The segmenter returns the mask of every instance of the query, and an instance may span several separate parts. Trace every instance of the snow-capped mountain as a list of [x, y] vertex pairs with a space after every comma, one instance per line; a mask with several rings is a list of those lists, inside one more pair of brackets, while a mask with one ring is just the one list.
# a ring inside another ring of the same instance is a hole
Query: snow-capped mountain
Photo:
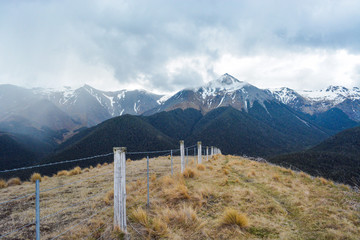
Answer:
[[193, 89], [185, 89], [176, 93], [176, 94], [165, 101], [157, 108], [145, 113], [148, 115], [162, 111], [167, 111], [179, 108], [185, 109], [188, 108], [194, 108], [204, 113], [204, 114], [216, 108], [226, 106], [231, 106], [237, 109], [243, 109], [246, 111], [252, 106], [255, 101], [264, 106], [263, 102], [274, 100], [274, 97], [267, 91], [262, 90], [246, 82], [239, 81], [239, 80], [228, 74], [224, 74], [219, 78], [208, 83], [204, 86]]
[[82, 87], [75, 90], [67, 87], [63, 90], [33, 89], [33, 92], [49, 100], [76, 120], [87, 126], [92, 126], [97, 124], [112, 117], [120, 116], [126, 114], [138, 115], [159, 105], [158, 100], [163, 96], [159, 95], [153, 94], [143, 90], [135, 90], [131, 91], [127, 90], [122, 90], [111, 92], [98, 90], [88, 85]]
[[345, 113], [352, 119], [356, 121], [360, 121], [360, 89], [356, 87], [350, 89], [340, 86], [330, 86], [326, 88], [318, 90], [300, 90], [296, 91], [292, 89], [287, 88], [273, 89], [268, 89], [276, 99], [285, 104], [295, 109], [311, 114], [324, 112], [330, 109], [335, 107], [341, 109]]

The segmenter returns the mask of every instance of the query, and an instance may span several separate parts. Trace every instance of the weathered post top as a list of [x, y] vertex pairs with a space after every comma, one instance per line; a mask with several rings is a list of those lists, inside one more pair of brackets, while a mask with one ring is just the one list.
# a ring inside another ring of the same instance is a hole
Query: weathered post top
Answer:
[[184, 144], [184, 140], [180, 140], [180, 142], [179, 140], [180, 144]]
[[125, 147], [113, 147], [113, 151], [116, 152], [116, 151], [125, 152], [127, 151], [127, 148]]
[[199, 141], [198, 140], [197, 145], [201, 145], [202, 143], [203, 142]]

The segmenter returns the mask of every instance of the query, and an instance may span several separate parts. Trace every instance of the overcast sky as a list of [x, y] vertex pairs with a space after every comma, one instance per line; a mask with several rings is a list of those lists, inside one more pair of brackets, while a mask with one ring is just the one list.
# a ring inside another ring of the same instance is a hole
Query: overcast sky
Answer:
[[112, 0], [11, 1], [0, 1], [0, 84], [8, 83], [28, 87], [55, 87], [65, 86], [80, 87], [86, 83], [101, 90], [117, 90], [125, 88], [141, 88], [160, 93], [172, 92], [184, 88], [201, 85], [226, 73], [261, 88], [286, 86], [296, 89], [319, 89], [329, 85], [360, 86], [360, 1], [334, 0], [258, 1], [252, 0], [246, 1], [176, 0], [132, 0], [128, 1]]

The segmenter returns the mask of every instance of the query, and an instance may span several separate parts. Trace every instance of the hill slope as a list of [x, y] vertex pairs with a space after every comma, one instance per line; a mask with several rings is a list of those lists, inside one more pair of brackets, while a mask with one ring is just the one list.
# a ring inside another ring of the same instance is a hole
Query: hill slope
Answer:
[[[194, 172], [194, 177], [181, 176], [177, 174], [173, 177], [169, 176], [170, 170], [170, 162], [168, 156], [149, 160], [152, 173], [150, 184], [150, 208], [146, 208], [146, 160], [127, 162], [127, 205], [128, 229], [131, 239], [338, 239], [360, 239], [360, 230], [359, 213], [360, 195], [345, 185], [336, 185], [325, 179], [313, 178], [303, 173], [296, 173], [291, 170], [234, 156], [216, 156], [198, 169], [190, 162], [187, 172]], [[86, 169], [79, 175], [44, 178], [41, 184], [43, 190], [81, 180], [83, 181], [42, 194], [42, 215], [52, 214], [74, 202], [78, 203], [91, 196], [91, 198], [79, 206], [64, 211], [41, 222], [42, 238], [49, 239], [69, 229], [62, 237], [66, 239], [122, 239], [122, 234], [113, 231], [113, 201], [110, 193], [113, 188], [113, 177], [111, 173], [113, 164], [98, 168]], [[0, 220], [0, 233], [7, 232], [14, 228], [14, 218], [18, 219], [15, 224], [21, 226], [33, 219], [33, 204], [25, 204], [30, 200], [26, 198], [14, 203], [4, 205]], [[13, 186], [0, 190], [0, 202], [22, 192], [32, 192], [35, 184], [27, 183], [20, 186]], [[18, 239], [29, 239], [34, 237], [34, 227], [29, 227], [10, 237]], [[232, 223], [229, 217], [225, 218], [226, 209], [232, 209], [237, 215], [238, 225]], [[179, 173], [179, 158], [176, 156], [174, 173]], [[86, 219], [99, 211], [104, 211], [88, 220]], [[22, 208], [16, 208], [17, 204]]]
[[302, 152], [276, 156], [269, 161], [287, 166], [291, 165], [310, 173], [314, 175], [318, 175], [325, 176], [334, 180], [358, 185], [360, 184], [360, 178], [359, 174], [360, 168], [360, 127], [354, 127], [356, 128], [349, 129], [339, 133], [316, 146], [306, 151]]

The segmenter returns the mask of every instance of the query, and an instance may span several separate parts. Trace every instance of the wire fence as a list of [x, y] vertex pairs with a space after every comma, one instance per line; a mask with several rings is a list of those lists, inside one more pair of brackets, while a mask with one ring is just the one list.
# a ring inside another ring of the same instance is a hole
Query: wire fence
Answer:
[[[112, 215], [113, 207], [109, 201], [114, 192], [114, 168], [112, 164], [105, 164], [91, 169], [82, 169], [80, 173], [71, 174], [71, 178], [58, 174], [51, 178], [42, 178], [41, 187], [36, 191], [35, 184], [28, 183], [0, 190], [0, 239], [34, 239], [38, 235], [45, 239], [59, 239], [66, 235], [73, 234], [74, 230], [80, 235], [82, 226], [91, 225], [91, 221], [100, 215], [105, 216], [103, 212], [107, 212], [108, 222], [112, 223]], [[149, 151], [127, 152], [126, 155], [134, 159], [138, 159], [147, 156], [147, 167], [138, 168], [132, 165], [130, 159], [126, 167], [126, 184], [142, 182], [143, 185], [136, 186], [137, 192], [147, 193], [147, 205], [149, 205], [150, 199], [149, 179], [150, 175], [160, 176], [173, 174], [180, 171], [181, 167], [180, 149], [167, 149], [169, 150]], [[14, 173], [25, 170], [35, 170], [44, 167], [80, 162], [108, 157], [114, 154], [113, 152], [93, 156], [30, 166], [0, 171], [0, 178], [2, 173]], [[196, 161], [200, 150], [202, 160], [205, 161], [208, 157], [206, 153], [210, 154], [207, 149], [194, 146], [184, 147], [184, 154], [185, 166]], [[104, 222], [82, 236], [81, 239], [106, 239], [105, 231], [99, 231], [110, 225]], [[130, 221], [127, 221], [134, 234], [143, 235]], [[18, 194], [25, 191], [29, 192], [24, 194]], [[105, 172], [102, 168], [108, 168]], [[39, 205], [35, 204], [39, 200]]]

